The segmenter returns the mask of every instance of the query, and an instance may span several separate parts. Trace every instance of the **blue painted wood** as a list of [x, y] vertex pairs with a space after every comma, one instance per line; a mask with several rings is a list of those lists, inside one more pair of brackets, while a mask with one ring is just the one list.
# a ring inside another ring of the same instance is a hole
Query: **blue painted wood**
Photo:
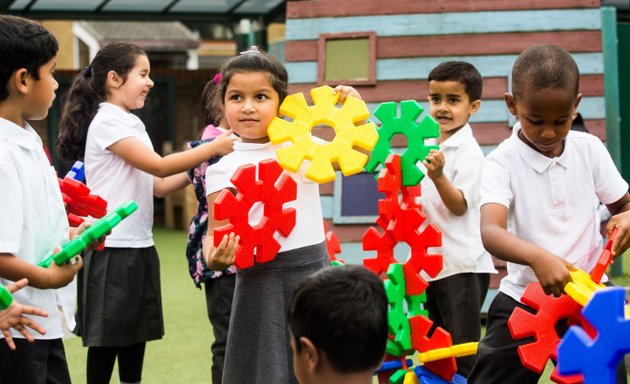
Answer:
[[[426, 79], [430, 71], [439, 64], [448, 60], [459, 60], [469, 62], [477, 68], [483, 77], [491, 77], [508, 76], [518, 55], [489, 55], [487, 56], [460, 56], [407, 58], [399, 59], [382, 59], [376, 61], [376, 75], [377, 81], [388, 80], [408, 80]], [[317, 62], [291, 62], [286, 64], [290, 83], [317, 83]], [[602, 74], [604, 69], [602, 53], [576, 53], [572, 54], [579, 68], [581, 74]]]
[[321, 205], [322, 209], [322, 214], [324, 219], [332, 219], [333, 217], [334, 197], [332, 196], [327, 195], [325, 196], [320, 196]]
[[[354, 264], [363, 265], [363, 258], [371, 258], [376, 257], [376, 251], [363, 251], [362, 242], [345, 242], [341, 244], [342, 251], [339, 257], [345, 260], [347, 264]], [[405, 262], [410, 254], [410, 247], [405, 243], [403, 242], [396, 245], [394, 252], [395, 258], [400, 262]], [[378, 227], [375, 223], [374, 227]]]
[[521, 32], [571, 30], [597, 30], [601, 28], [600, 9], [570, 9], [568, 10], [543, 10], [445, 13], [375, 16], [334, 17], [303, 19], [290, 19], [286, 21], [286, 40], [314, 40], [319, 38], [319, 34], [365, 31], [375, 31], [378, 36], [401, 36], [434, 35], [510, 32]]

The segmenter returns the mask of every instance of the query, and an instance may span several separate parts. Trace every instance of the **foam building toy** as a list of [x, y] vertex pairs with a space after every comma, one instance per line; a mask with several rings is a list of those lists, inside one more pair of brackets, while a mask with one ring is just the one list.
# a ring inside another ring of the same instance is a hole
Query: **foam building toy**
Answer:
[[80, 161], [76, 161], [73, 165], [71, 169], [65, 176], [67, 179], [67, 177], [71, 178], [80, 182], [84, 182], [85, 178], [84, 165], [84, 163]]
[[[297, 184], [282, 168], [274, 159], [262, 160], [258, 165], [248, 164], [239, 167], [230, 180], [239, 192], [235, 197], [228, 189], [221, 191], [214, 204], [214, 215], [216, 220], [229, 220], [228, 224], [214, 229], [214, 245], [218, 246], [224, 235], [228, 235], [233, 232], [240, 236], [240, 243], [235, 255], [235, 266], [240, 269], [245, 269], [254, 265], [254, 261], [261, 263], [273, 260], [279, 251], [281, 247], [273, 235], [277, 231], [283, 236], [288, 236], [295, 226], [296, 220], [296, 212], [294, 208], [283, 208], [284, 203], [295, 200], [297, 196]], [[249, 222], [249, 213], [253, 205], [258, 202], [263, 204], [264, 208], [263, 216], [259, 223], [252, 226]], [[256, 179], [256, 171], [258, 167], [259, 179]]]
[[[312, 106], [307, 105], [304, 95], [300, 93], [287, 96], [279, 108], [279, 114], [287, 116], [292, 120], [291, 122], [275, 116], [267, 130], [272, 143], [276, 144], [290, 141], [292, 145], [277, 150], [278, 161], [284, 168], [296, 173], [305, 159], [311, 160], [304, 176], [318, 183], [324, 183], [334, 180], [336, 176], [332, 163], [337, 162], [345, 176], [360, 173], [368, 160], [368, 156], [354, 149], [354, 145], [368, 152], [372, 150], [378, 139], [378, 134], [373, 123], [367, 123], [356, 126], [355, 124], [365, 120], [370, 116], [365, 102], [355, 97], [347, 97], [340, 109], [337, 105], [339, 94], [333, 93], [333, 88], [326, 86], [311, 89], [311, 95], [314, 102]], [[311, 133], [312, 128], [324, 124], [335, 129], [335, 138], [329, 143], [319, 143], [313, 140]]]
[[[394, 249], [398, 242], [403, 241], [410, 245], [411, 253], [407, 261], [403, 263], [403, 267], [407, 289], [407, 295], [411, 296], [421, 294], [429, 284], [419, 275], [423, 269], [429, 276], [435, 277], [442, 268], [442, 255], [431, 255], [426, 251], [430, 247], [437, 247], [441, 245], [441, 232], [432, 224], [427, 225], [422, 232], [418, 230], [426, 219], [419, 206], [415, 201], [420, 192], [420, 186], [408, 187], [402, 186], [401, 159], [398, 154], [391, 154], [386, 162], [386, 168], [381, 170], [378, 179], [378, 191], [385, 193], [385, 198], [378, 201], [379, 216], [376, 223], [385, 231], [381, 235], [374, 227], [370, 227], [362, 237], [363, 250], [375, 250], [377, 254], [376, 258], [364, 258], [363, 265], [378, 275], [386, 273], [390, 264], [397, 263], [394, 254]], [[399, 196], [402, 192], [402, 202], [399, 202]]]
[[418, 380], [418, 384], [466, 384], [467, 382], [466, 378], [456, 373], [451, 380], [447, 381], [427, 369], [423, 366], [417, 365], [419, 366], [414, 367], [414, 372]]
[[612, 261], [612, 256], [611, 251], [612, 245], [618, 231], [618, 227], [614, 227], [611, 232], [608, 239], [607, 243], [594, 268], [591, 273], [591, 278], [593, 282], [598, 283], [600, 282], [607, 267]]
[[343, 259], [339, 259], [336, 255], [341, 253], [341, 245], [339, 239], [335, 233], [331, 229], [329, 232], [327, 223], [325, 220], [323, 221], [326, 243], [327, 250], [329, 257], [332, 266], [336, 266], [345, 265], [345, 261]]
[[80, 253], [91, 243], [106, 235], [113, 228], [137, 209], [138, 207], [135, 201], [130, 200], [95, 222], [83, 231], [79, 236], [65, 244], [59, 253], [52, 254], [39, 263], [38, 266], [48, 268], [53, 262], [58, 265], [62, 265]]
[[591, 299], [582, 310], [582, 314], [597, 331], [596, 338], [589, 335], [583, 328], [576, 326], [571, 326], [558, 346], [558, 369], [561, 374], [583, 374], [585, 384], [616, 384], [616, 366], [630, 350], [630, 320], [625, 317], [625, 308], [626, 292], [624, 287], [613, 287], [596, 291]]
[[0, 286], [0, 310], [2, 310], [10, 307], [13, 301], [13, 297], [7, 288], [1, 285]]
[[381, 127], [377, 129], [379, 137], [365, 168], [367, 172], [374, 172], [378, 165], [384, 166], [388, 157], [392, 152], [391, 141], [396, 134], [403, 134], [407, 140], [407, 147], [401, 156], [401, 166], [403, 178], [402, 185], [407, 186], [417, 185], [425, 176], [416, 164], [425, 158], [431, 149], [438, 149], [438, 145], [425, 145], [426, 138], [439, 138], [439, 125], [431, 116], [427, 115], [418, 124], [417, 120], [423, 111], [422, 106], [414, 100], [405, 100], [400, 103], [400, 115], [397, 115], [397, 106], [395, 102], [387, 102], [379, 105], [374, 114], [382, 123]]
[[107, 212], [107, 202], [99, 196], [90, 193], [90, 189], [82, 182], [84, 178], [84, 167], [82, 162], [77, 161], [63, 179], [58, 179], [59, 184], [63, 200], [66, 205], [69, 226], [76, 227], [84, 222], [84, 217], [102, 218]]

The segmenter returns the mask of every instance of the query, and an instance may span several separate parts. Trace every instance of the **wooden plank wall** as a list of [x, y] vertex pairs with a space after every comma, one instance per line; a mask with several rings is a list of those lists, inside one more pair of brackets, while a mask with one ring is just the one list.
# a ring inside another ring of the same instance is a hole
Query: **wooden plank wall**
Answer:
[[[377, 35], [376, 52], [376, 86], [357, 87], [372, 112], [382, 101], [419, 100], [427, 108], [426, 99], [428, 94], [427, 75], [434, 66], [445, 60], [465, 60], [475, 65], [485, 79], [481, 110], [472, 119], [472, 126], [477, 139], [487, 151], [510, 135], [509, 115], [502, 96], [508, 89], [509, 74], [514, 60], [521, 51], [534, 44], [556, 44], [571, 52], [581, 71], [581, 91], [584, 95], [579, 109], [590, 131], [605, 140], [605, 111], [600, 11], [599, 0], [443, 0], [429, 1], [407, 0], [311, 0], [287, 2], [286, 41], [285, 56], [292, 92], [306, 92], [317, 85], [318, 38], [320, 34], [374, 31]], [[360, 239], [367, 225], [335, 225], [330, 224], [344, 244], [344, 249], [360, 251]], [[325, 184], [322, 188], [322, 202], [326, 218], [330, 218], [335, 201], [332, 186]]]

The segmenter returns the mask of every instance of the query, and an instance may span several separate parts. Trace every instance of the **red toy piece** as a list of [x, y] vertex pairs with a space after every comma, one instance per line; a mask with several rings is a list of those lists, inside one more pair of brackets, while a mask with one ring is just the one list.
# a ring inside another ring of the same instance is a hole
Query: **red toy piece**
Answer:
[[[296, 199], [297, 189], [297, 184], [288, 174], [284, 173], [280, 165], [273, 158], [259, 162], [259, 180], [256, 180], [256, 165], [252, 164], [243, 165], [235, 172], [231, 179], [239, 194], [235, 196], [228, 190], [223, 190], [215, 201], [214, 206], [214, 215], [216, 220], [230, 219], [229, 224], [214, 229], [214, 243], [217, 247], [223, 236], [232, 232], [240, 236], [240, 243], [235, 256], [235, 266], [240, 269], [248, 268], [254, 265], [254, 248], [256, 252], [255, 261], [261, 263], [273, 260], [279, 251], [281, 246], [273, 236], [276, 231], [286, 237], [293, 230], [296, 220], [296, 212], [294, 208], [283, 209], [283, 204]], [[249, 212], [256, 201], [264, 204], [264, 212], [263, 217], [258, 224], [252, 227], [249, 223]]]
[[107, 202], [98, 195], [90, 194], [90, 189], [84, 184], [70, 177], [66, 177], [63, 179], [58, 179], [64, 203], [65, 203], [70, 226], [76, 227], [84, 221], [83, 217], [91, 216], [95, 218], [101, 218], [107, 214]]
[[[559, 320], [566, 319], [574, 323], [578, 323], [582, 321], [580, 314], [580, 305], [567, 295], [562, 295], [558, 298], [545, 294], [540, 283], [535, 282], [528, 285], [521, 299], [523, 303], [537, 310], [536, 315], [517, 307], [508, 320], [508, 326], [514, 340], [532, 336], [537, 340], [531, 343], [519, 346], [518, 351], [521, 361], [525, 367], [541, 375], [545, 368], [547, 361], [551, 358], [554, 362], [557, 361], [557, 349], [560, 339], [555, 327]], [[560, 376], [555, 368], [551, 376], [551, 380], [557, 383], [582, 383], [582, 375], [566, 376]]]
[[[364, 266], [380, 276], [388, 271], [389, 265], [398, 262], [394, 257], [394, 248], [399, 241], [404, 241], [411, 246], [411, 255], [403, 265], [406, 284], [406, 294], [409, 296], [422, 294], [429, 284], [418, 274], [423, 270], [433, 277], [437, 275], [442, 268], [442, 256], [438, 254], [432, 255], [427, 254], [427, 248], [441, 246], [441, 233], [433, 224], [429, 224], [422, 233], [418, 230], [426, 219], [415, 199], [420, 193], [420, 186], [406, 187], [402, 186], [402, 178], [400, 164], [400, 156], [396, 154], [390, 154], [387, 159], [385, 168], [381, 170], [378, 179], [378, 191], [385, 193], [386, 197], [378, 201], [379, 215], [376, 223], [385, 231], [382, 235], [373, 227], [369, 228], [363, 236], [363, 250], [377, 250], [377, 258], [364, 259]], [[399, 193], [402, 193], [402, 203], [399, 202]]]
[[[452, 339], [450, 333], [439, 327], [437, 327], [430, 338], [427, 335], [432, 326], [433, 322], [425, 316], [420, 315], [411, 317], [409, 319], [411, 330], [411, 335], [412, 349], [421, 352], [425, 352], [440, 348], [452, 347]], [[452, 380], [457, 370], [456, 362], [454, 357], [424, 363], [424, 367], [434, 373], [446, 380], [447, 382]]]
[[616, 236], [618, 229], [615, 225], [612, 230], [606, 245], [603, 251], [598, 260], [596, 265], [591, 273], [591, 279], [596, 283], [600, 283], [602, 277], [605, 271], [608, 266], [612, 261], [611, 252], [612, 244]]
[[323, 220], [324, 229], [328, 254], [331, 262], [332, 263], [339, 262], [337, 263], [345, 264], [345, 261], [342, 259], [338, 259], [335, 255], [341, 253], [341, 247], [339, 239], [335, 233], [331, 229], [329, 232], [327, 222]]

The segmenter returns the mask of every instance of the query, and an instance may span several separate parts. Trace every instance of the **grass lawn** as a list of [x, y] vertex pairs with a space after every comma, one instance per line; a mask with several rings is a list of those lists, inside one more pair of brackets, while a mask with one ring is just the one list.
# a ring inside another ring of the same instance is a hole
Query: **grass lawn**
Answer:
[[[185, 257], [186, 233], [157, 227], [154, 231], [156, 245], [161, 261], [162, 293], [165, 327], [165, 337], [161, 340], [148, 343], [145, 357], [143, 373], [143, 383], [183, 383], [194, 384], [211, 382], [210, 370], [211, 364], [210, 344], [213, 338], [210, 324], [207, 318], [203, 291], [196, 289], [189, 275]], [[76, 337], [70, 337], [65, 342], [66, 353], [73, 383], [84, 383], [87, 349], [82, 347], [81, 340]], [[623, 260], [625, 274], [613, 279], [617, 286], [630, 286], [630, 253], [626, 253]], [[544, 384], [551, 383], [548, 379], [552, 367], [549, 363], [547, 370], [539, 382]], [[119, 384], [116, 366], [110, 383]]]

